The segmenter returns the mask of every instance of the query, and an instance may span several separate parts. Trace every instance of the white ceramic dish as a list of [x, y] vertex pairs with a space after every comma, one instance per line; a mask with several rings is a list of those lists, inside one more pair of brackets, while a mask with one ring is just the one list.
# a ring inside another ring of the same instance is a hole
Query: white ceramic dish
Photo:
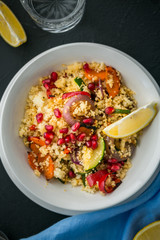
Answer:
[[38, 204], [52, 211], [69, 215], [102, 209], [116, 205], [128, 200], [139, 194], [158, 168], [160, 156], [160, 150], [159, 146], [160, 138], [160, 111], [152, 123], [144, 132], [140, 142], [132, 159], [133, 166], [128, 172], [126, 177], [121, 185], [111, 194], [104, 197], [98, 193], [93, 195], [82, 191], [79, 187], [73, 189], [69, 184], [65, 185], [55, 181], [55, 183], [46, 185], [45, 178], [37, 178], [33, 173], [27, 163], [27, 150], [22, 141], [18, 136], [19, 125], [23, 115], [26, 98], [30, 87], [38, 82], [38, 78], [49, 74], [51, 71], [59, 69], [63, 63], [68, 64], [77, 61], [92, 61], [103, 62], [114, 67], [120, 71], [127, 86], [136, 92], [136, 98], [140, 107], [153, 100], [160, 102], [160, 91], [158, 85], [149, 73], [136, 61], [127, 55], [113, 48], [99, 44], [89, 43], [75, 43], [65, 45], [51, 49], [37, 56], [27, 63], [14, 77], [7, 88], [1, 100], [0, 113], [0, 153], [3, 164], [9, 176], [20, 190], [31, 199]]

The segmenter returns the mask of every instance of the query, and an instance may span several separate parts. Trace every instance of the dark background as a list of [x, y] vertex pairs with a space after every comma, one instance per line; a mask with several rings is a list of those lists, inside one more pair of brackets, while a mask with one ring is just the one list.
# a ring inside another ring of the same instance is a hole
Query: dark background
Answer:
[[[38, 54], [50, 48], [67, 43], [78, 42], [91, 42], [100, 43], [114, 47], [130, 55], [141, 63], [152, 75], [160, 85], [160, 24], [160, 0], [87, 0], [85, 12], [82, 21], [72, 30], [66, 33], [58, 34], [52, 34], [43, 31], [34, 24], [23, 8], [18, 0], [3, 0], [10, 7], [22, 24], [26, 32], [28, 40], [29, 41], [16, 49], [8, 45], [0, 38], [0, 98], [14, 75], [25, 63]], [[68, 216], [61, 215], [51, 212], [39, 206], [30, 200], [19, 191], [11, 181], [0, 161], [0, 230], [4, 231], [8, 236], [12, 240], [18, 239], [22, 237], [26, 237], [37, 233], [64, 218]]]

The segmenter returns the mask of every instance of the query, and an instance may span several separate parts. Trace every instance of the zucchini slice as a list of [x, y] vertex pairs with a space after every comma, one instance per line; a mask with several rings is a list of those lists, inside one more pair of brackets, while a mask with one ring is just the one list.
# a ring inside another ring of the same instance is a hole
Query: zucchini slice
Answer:
[[101, 137], [98, 141], [98, 147], [94, 150], [90, 149], [92, 148], [86, 148], [88, 147], [84, 146], [82, 152], [83, 150], [83, 164], [85, 171], [91, 170], [92, 169], [96, 167], [102, 160], [104, 155], [105, 147], [105, 143], [103, 138]]

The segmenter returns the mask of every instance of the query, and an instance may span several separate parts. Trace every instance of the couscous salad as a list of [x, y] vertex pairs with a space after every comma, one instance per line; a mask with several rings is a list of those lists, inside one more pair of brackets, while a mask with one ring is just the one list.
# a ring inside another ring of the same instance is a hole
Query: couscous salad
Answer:
[[103, 131], [108, 126], [136, 110], [137, 106], [133, 91], [127, 87], [124, 83], [120, 73], [115, 69], [102, 63], [93, 62], [89, 63], [83, 62], [77, 62], [70, 65], [64, 65], [63, 70], [51, 72], [49, 76], [41, 78], [38, 84], [30, 89], [27, 100], [24, 117], [20, 125], [19, 134], [28, 149], [28, 163], [38, 177], [43, 176], [49, 181], [54, 184], [55, 179], [59, 180], [63, 184], [70, 183], [74, 186], [82, 186], [82, 190], [92, 193], [99, 191], [104, 194], [113, 192], [121, 183], [131, 165], [131, 158], [137, 143], [139, 132], [127, 137], [117, 139], [106, 136]]

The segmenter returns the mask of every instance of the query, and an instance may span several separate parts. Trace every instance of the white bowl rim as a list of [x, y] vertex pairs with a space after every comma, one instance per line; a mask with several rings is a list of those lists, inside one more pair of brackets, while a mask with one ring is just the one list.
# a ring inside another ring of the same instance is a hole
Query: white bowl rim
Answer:
[[[136, 60], [127, 54], [115, 48], [105, 45], [97, 43], [83, 42], [75, 42], [77, 43], [72, 43], [60, 45], [61, 46], [54, 47], [39, 54], [26, 63], [15, 75], [10, 82], [5, 91], [2, 97], [0, 107], [0, 113], [1, 111], [0, 120], [0, 129], [2, 128], [1, 127], [3, 112], [5, 108], [5, 104], [10, 91], [17, 79], [22, 73], [29, 66], [35, 61], [45, 55], [53, 51], [71, 46], [86, 46], [88, 45], [89, 47], [94, 46], [105, 48], [109, 49], [118, 53], [122, 55], [129, 60], [135, 64], [145, 73], [152, 83], [157, 91], [160, 98], [160, 90], [159, 86], [155, 80], [149, 72]], [[77, 211], [79, 210], [74, 210], [70, 207], [66, 208], [60, 208], [49, 203], [40, 198], [34, 194], [31, 190], [26, 187], [16, 175], [11, 168], [5, 153], [3, 146], [3, 137], [1, 133], [0, 138], [0, 150], [1, 160], [6, 171], [11, 179], [18, 188], [29, 198], [36, 203], [45, 208], [52, 211], [62, 214], [68, 215], [72, 215], [82, 213], [87, 211], [83, 210]], [[148, 182], [156, 171], [158, 167], [160, 159], [160, 152], [159, 150], [159, 155], [156, 156], [157, 158], [156, 164], [155, 164], [150, 173], [143, 183], [141, 181], [137, 190], [136, 187], [132, 193], [132, 197], [135, 194]], [[125, 194], [125, 196], [121, 196], [119, 200], [115, 203], [111, 204], [110, 207], [114, 206], [118, 204], [118, 205], [126, 200], [131, 197], [128, 193], [127, 199]], [[93, 210], [88, 210], [91, 211], [101, 210], [107, 207], [104, 206], [100, 206], [100, 207]]]

